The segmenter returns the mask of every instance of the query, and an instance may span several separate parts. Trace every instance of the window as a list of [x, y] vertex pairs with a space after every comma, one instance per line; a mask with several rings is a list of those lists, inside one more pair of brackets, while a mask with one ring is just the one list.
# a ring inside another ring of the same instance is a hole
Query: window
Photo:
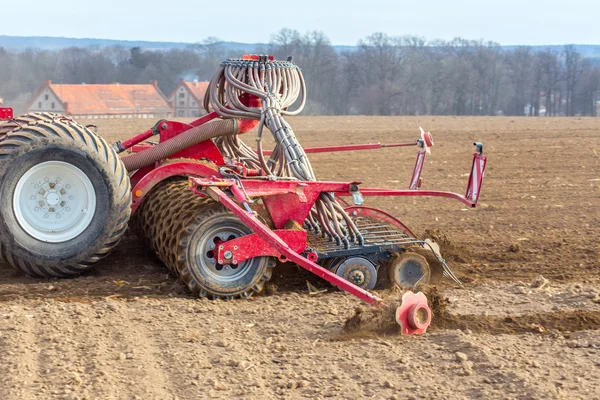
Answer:
[[54, 109], [55, 109], [55, 104], [53, 101], [51, 104], [51, 108]]
[[46, 102], [49, 98], [49, 96], [47, 93], [45, 96], [45, 97]]
[[38, 108], [41, 109], [42, 107], [42, 103], [40, 102], [38, 102]]
[[180, 101], [179, 104], [180, 106], [184, 106], [185, 104], [185, 102], [184, 101]]
[[180, 94], [179, 92], [179, 98], [184, 98], [185, 97], [185, 93], [181, 92]]
[[179, 110], [178, 112], [178, 116], [180, 117], [184, 117], [185, 115], [185, 111], [183, 110]]

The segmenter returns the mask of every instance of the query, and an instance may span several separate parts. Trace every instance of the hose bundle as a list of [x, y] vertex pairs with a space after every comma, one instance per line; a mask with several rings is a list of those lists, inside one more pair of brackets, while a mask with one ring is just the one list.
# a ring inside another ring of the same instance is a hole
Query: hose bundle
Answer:
[[[303, 76], [299, 68], [289, 60], [285, 62], [271, 60], [261, 56], [256, 60], [230, 59], [223, 62], [211, 81], [204, 99], [204, 106], [207, 111], [211, 108], [224, 118], [238, 118], [259, 120], [256, 152], [235, 135], [220, 136], [215, 141], [225, 156], [241, 162], [248, 168], [261, 169], [273, 179], [285, 177], [308, 181], [315, 181], [316, 177], [304, 150], [298, 141], [290, 125], [285, 121], [284, 116], [292, 116], [301, 113], [306, 101], [306, 88]], [[323, 193], [316, 202], [305, 224], [306, 228], [319, 232], [348, 247], [351, 240], [363, 244], [363, 239], [356, 226], [331, 193]], [[271, 132], [276, 142], [275, 148], [267, 161], [264, 156], [262, 143], [263, 133], [265, 128]], [[261, 100], [260, 107], [255, 107], [247, 100], [251, 95]], [[300, 103], [297, 109], [289, 110], [299, 99]]]

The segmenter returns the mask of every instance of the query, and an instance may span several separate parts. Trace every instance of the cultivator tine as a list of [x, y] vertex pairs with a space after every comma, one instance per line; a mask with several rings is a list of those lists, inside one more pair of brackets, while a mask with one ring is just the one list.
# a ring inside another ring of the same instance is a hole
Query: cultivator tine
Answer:
[[462, 282], [455, 276], [453, 272], [447, 264], [445, 260], [441, 255], [439, 245], [427, 238], [422, 245], [423, 247], [427, 246], [437, 259], [442, 265], [443, 269], [443, 276], [451, 279], [458, 284], [462, 286]]

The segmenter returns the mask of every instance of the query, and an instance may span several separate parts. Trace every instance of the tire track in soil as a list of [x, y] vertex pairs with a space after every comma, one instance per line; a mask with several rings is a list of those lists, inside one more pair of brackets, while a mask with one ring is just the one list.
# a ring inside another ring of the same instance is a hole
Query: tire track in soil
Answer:
[[511, 370], [505, 371], [498, 369], [498, 363], [493, 360], [486, 347], [481, 345], [469, 335], [462, 332], [448, 332], [437, 336], [436, 344], [444, 346], [450, 352], [456, 354], [461, 353], [467, 356], [463, 360], [456, 357], [461, 369], [459, 375], [467, 378], [475, 375], [483, 385], [473, 385], [465, 389], [465, 394], [472, 398], [489, 398], [491, 396], [500, 398], [507, 395], [507, 393], [515, 393], [515, 388], [518, 388], [517, 392], [521, 395], [536, 396], [540, 396], [544, 398], [552, 398], [552, 393], [540, 393], [540, 389], [532, 385], [524, 378], [522, 374], [518, 374]]
[[36, 329], [36, 322], [29, 312], [18, 306], [13, 306], [10, 311], [5, 309], [6, 315], [1, 315], [2, 321], [0, 325], [2, 348], [2, 361], [0, 361], [0, 373], [2, 377], [0, 391], [1, 398], [7, 400], [19, 400], [36, 398], [38, 375], [38, 355]]
[[[40, 355], [40, 363], [41, 373], [49, 372], [50, 376], [46, 377], [46, 382], [50, 387], [50, 393], [59, 396], [80, 396], [88, 399], [91, 391], [95, 393], [93, 398], [112, 399], [118, 398], [114, 384], [106, 374], [107, 361], [105, 356], [107, 352], [102, 325], [98, 319], [90, 319], [95, 313], [89, 304], [72, 304], [47, 304], [48, 309], [46, 313], [57, 313], [50, 318], [52, 323], [43, 324], [39, 334], [42, 351]], [[68, 319], [64, 318], [67, 314]]]
[[[176, 398], [175, 393], [176, 386], [169, 376], [170, 367], [163, 362], [161, 354], [163, 350], [155, 343], [154, 339], [144, 325], [151, 322], [144, 321], [140, 322], [139, 315], [134, 307], [125, 306], [110, 300], [106, 305], [108, 309], [105, 319], [105, 326], [108, 339], [112, 345], [107, 352], [109, 358], [107, 363], [110, 367], [110, 373], [121, 378], [114, 381], [119, 388], [127, 388], [128, 395], [123, 397], [120, 392], [118, 398], [145, 399], [157, 399], [164, 400]], [[150, 321], [157, 321], [157, 319], [150, 319]]]

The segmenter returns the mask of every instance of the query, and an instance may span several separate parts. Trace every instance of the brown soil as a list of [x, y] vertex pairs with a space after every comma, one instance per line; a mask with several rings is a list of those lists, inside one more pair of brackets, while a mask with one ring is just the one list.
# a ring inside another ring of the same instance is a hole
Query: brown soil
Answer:
[[[310, 297], [305, 281], [322, 288], [329, 287], [293, 265], [278, 266], [265, 294], [248, 301], [210, 301], [194, 299], [132, 234], [127, 237], [115, 252], [85, 276], [68, 280], [42, 280], [26, 277], [3, 265], [0, 271], [0, 399], [56, 399], [329, 398], [597, 398], [600, 372], [600, 119], [583, 118], [321, 117], [300, 117], [289, 120], [305, 147], [330, 144], [411, 141], [417, 138], [419, 125], [432, 131], [436, 145], [424, 168], [425, 188], [464, 192], [474, 141], [484, 141], [489, 162], [479, 207], [473, 211], [452, 200], [405, 198], [367, 198], [367, 204], [389, 211], [422, 236], [433, 237], [441, 243], [443, 254], [464, 285], [460, 287], [446, 280], [426, 291], [435, 316], [431, 329], [422, 337], [400, 337], [385, 311], [377, 311], [336, 290]], [[414, 149], [385, 149], [373, 151], [310, 155], [320, 179], [361, 180], [371, 187], [406, 188], [414, 162]], [[112, 141], [146, 129], [154, 123], [148, 120], [94, 120], [103, 136]], [[393, 306], [402, 294], [388, 290], [380, 293]], [[354, 329], [343, 329], [349, 319], [355, 323]], [[250, 145], [255, 138], [250, 133], [246, 140]]]

